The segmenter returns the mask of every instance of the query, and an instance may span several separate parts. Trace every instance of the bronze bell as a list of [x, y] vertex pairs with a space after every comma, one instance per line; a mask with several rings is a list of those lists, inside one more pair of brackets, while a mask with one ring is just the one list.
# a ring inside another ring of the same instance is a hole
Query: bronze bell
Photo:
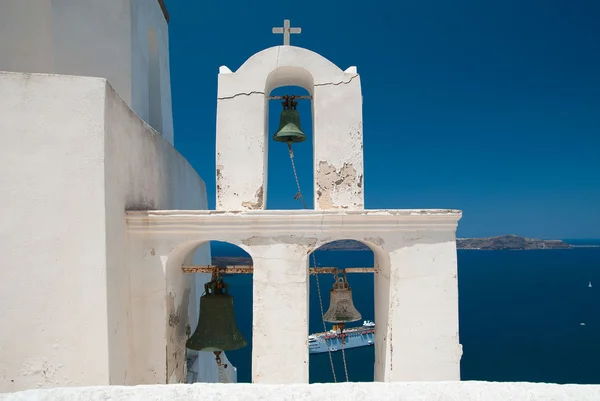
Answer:
[[198, 324], [194, 334], [186, 341], [186, 347], [193, 350], [202, 351], [229, 351], [239, 349], [246, 346], [247, 342], [239, 331], [236, 325], [234, 315], [234, 297], [228, 294], [228, 286], [220, 277], [205, 284], [205, 294], [201, 298]]
[[279, 127], [273, 137], [274, 140], [280, 142], [291, 143], [302, 142], [306, 140], [306, 136], [301, 130], [299, 113], [296, 109], [297, 103], [295, 100], [295, 96], [284, 95], [283, 109], [280, 116], [280, 122]]
[[328, 311], [323, 315], [323, 320], [333, 323], [343, 323], [357, 321], [363, 319], [360, 313], [354, 306], [352, 298], [352, 291], [344, 277], [338, 277], [331, 290], [330, 291], [330, 305]]

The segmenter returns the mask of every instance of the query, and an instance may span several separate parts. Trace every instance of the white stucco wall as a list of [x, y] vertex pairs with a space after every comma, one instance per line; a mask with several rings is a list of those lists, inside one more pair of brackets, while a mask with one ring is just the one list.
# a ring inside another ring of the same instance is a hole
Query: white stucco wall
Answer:
[[[189, 313], [197, 320], [197, 295], [194, 291], [194, 281], [203, 282], [207, 277], [178, 275], [166, 285], [162, 265], [157, 269], [143, 263], [159, 245], [151, 240], [145, 245], [131, 240], [127, 233], [125, 210], [129, 208], [206, 208], [205, 184], [185, 159], [157, 133], [135, 115], [104, 79], [67, 76], [0, 72], [0, 108], [4, 111], [0, 123], [4, 140], [0, 152], [0, 249], [5, 256], [0, 274], [0, 320], [11, 323], [0, 330], [0, 392], [40, 387], [113, 384], [168, 383], [167, 368], [177, 372], [173, 380], [184, 381], [184, 367], [175, 365], [165, 352], [165, 339], [173, 331], [184, 332]], [[210, 264], [209, 249], [205, 246], [196, 253], [195, 263]], [[149, 326], [145, 315], [159, 315], [160, 327]], [[169, 325], [169, 313], [176, 312], [181, 324]], [[202, 357], [208, 369], [215, 362]], [[193, 250], [186, 255], [191, 261]]]
[[232, 72], [226, 67], [221, 67], [218, 80], [217, 123], [217, 210], [250, 210], [265, 209], [267, 186], [267, 154], [269, 143], [276, 127], [268, 127], [268, 97], [274, 88], [291, 85], [304, 87], [312, 96], [314, 183], [313, 187], [316, 210], [342, 209], [359, 210], [364, 208], [362, 120], [362, 99], [360, 78], [354, 66], [343, 71], [322, 56], [309, 50], [292, 46], [279, 46], [266, 49], [250, 57], [236, 72]]
[[176, 401], [225, 400], [229, 401], [242, 400], [279, 400], [283, 401], [312, 400], [319, 401], [333, 399], [341, 401], [384, 400], [421, 401], [425, 400], [446, 401], [597, 401], [600, 397], [600, 385], [565, 385], [534, 383], [511, 383], [473, 382], [401, 383], [349, 383], [300, 385], [214, 384], [120, 387], [116, 386], [108, 387], [36, 390], [10, 394], [0, 394], [0, 401], [77, 401], [100, 400], [127, 401], [148, 401], [169, 400]]
[[168, 34], [168, 25], [157, 0], [115, 0], [107, 1], [85, 0], [3, 0], [0, 4], [0, 71], [50, 73], [107, 78], [123, 100], [145, 121], [151, 122], [149, 99], [150, 95], [148, 30], [152, 28], [156, 33], [158, 43], [160, 84], [161, 132], [170, 144], [174, 144], [171, 105]]
[[460, 362], [462, 355], [462, 347], [459, 340], [459, 324], [457, 262], [455, 231], [438, 228], [428, 229], [421, 227], [411, 232], [407, 231], [381, 235], [381, 242], [374, 239], [372, 244], [380, 273], [375, 276], [375, 319], [377, 326], [375, 331], [376, 347], [375, 377], [387, 381], [423, 381], [460, 380]]
[[0, 318], [3, 323], [0, 332], [0, 391], [64, 385], [109, 384], [109, 359], [107, 294], [104, 171], [104, 114], [105, 80], [9, 73], [0, 73], [0, 107], [3, 111], [0, 124], [3, 140], [0, 152], [0, 248], [5, 256], [0, 271]]
[[308, 373], [309, 353], [307, 341], [308, 329], [309, 294], [308, 265], [305, 246], [288, 241], [270, 240], [256, 236], [243, 241], [253, 258], [254, 271], [253, 278], [253, 325], [252, 382], [275, 384], [308, 382]]

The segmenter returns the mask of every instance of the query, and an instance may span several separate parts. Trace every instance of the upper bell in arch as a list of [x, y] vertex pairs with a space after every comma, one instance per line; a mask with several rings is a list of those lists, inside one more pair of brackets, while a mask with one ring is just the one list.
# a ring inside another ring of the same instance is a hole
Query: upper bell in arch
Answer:
[[354, 306], [352, 298], [352, 291], [344, 277], [338, 277], [333, 287], [330, 291], [330, 305], [328, 311], [323, 315], [323, 320], [333, 323], [342, 323], [358, 321], [362, 319], [360, 312]]
[[280, 116], [280, 122], [279, 127], [273, 137], [274, 140], [280, 142], [291, 143], [302, 142], [306, 140], [306, 136], [302, 131], [300, 124], [300, 119], [298, 111], [296, 110], [297, 102], [294, 100], [295, 96], [284, 95], [283, 109]]

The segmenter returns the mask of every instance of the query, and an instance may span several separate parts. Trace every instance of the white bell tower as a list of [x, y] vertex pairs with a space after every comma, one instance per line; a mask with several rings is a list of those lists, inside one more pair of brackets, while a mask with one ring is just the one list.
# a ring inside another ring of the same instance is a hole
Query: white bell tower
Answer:
[[300, 28], [291, 28], [287, 19], [283, 28], [274, 28], [273, 33], [284, 33], [284, 45], [268, 48], [252, 56], [235, 72], [223, 66], [219, 69], [218, 84], [216, 141], [217, 147], [217, 210], [260, 210], [266, 208], [268, 147], [271, 140], [267, 124], [269, 95], [273, 89], [284, 86], [300, 86], [307, 90], [312, 98], [314, 169], [314, 188], [315, 210], [360, 210], [364, 208], [362, 124], [362, 99], [360, 77], [355, 66], [343, 71], [324, 57], [307, 49], [290, 46], [289, 33], [300, 33]]

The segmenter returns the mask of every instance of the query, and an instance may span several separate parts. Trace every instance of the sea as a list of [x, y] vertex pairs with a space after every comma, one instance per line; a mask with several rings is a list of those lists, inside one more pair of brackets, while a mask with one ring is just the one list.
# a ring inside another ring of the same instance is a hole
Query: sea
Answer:
[[[464, 346], [461, 362], [461, 380], [552, 382], [559, 383], [600, 384], [600, 246], [600, 240], [568, 240], [563, 240], [578, 247], [571, 249], [507, 251], [458, 250], [459, 324], [460, 343]], [[252, 275], [227, 275], [231, 293], [235, 298], [236, 323], [250, 345], [252, 338]], [[353, 382], [368, 382], [374, 379], [374, 347], [363, 347], [346, 350], [348, 379]], [[371, 251], [316, 250], [317, 266], [353, 267], [373, 266], [373, 255]], [[374, 287], [372, 274], [348, 274], [348, 280], [353, 290], [354, 303], [364, 318], [374, 320]], [[328, 354], [310, 354], [309, 365], [309, 381], [313, 383], [334, 382]], [[252, 346], [226, 354], [237, 370], [239, 382], [251, 382]], [[323, 331], [315, 276], [311, 276], [309, 329], [311, 333]], [[228, 244], [214, 242], [211, 246], [212, 256], [247, 256], [243, 250]], [[333, 282], [333, 276], [319, 275], [324, 310], [329, 306], [329, 290]], [[337, 381], [346, 381], [341, 352], [332, 353]], [[273, 349], [276, 354], [287, 350]]]

